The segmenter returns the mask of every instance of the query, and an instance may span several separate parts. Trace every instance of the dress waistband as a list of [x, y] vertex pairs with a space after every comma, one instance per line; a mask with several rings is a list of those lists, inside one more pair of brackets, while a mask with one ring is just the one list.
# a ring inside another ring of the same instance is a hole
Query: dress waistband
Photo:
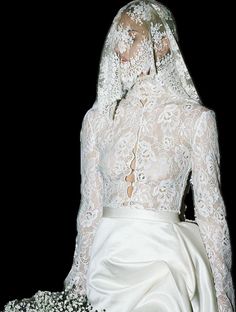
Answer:
[[153, 211], [145, 209], [141, 209], [128, 207], [113, 208], [107, 207], [103, 207], [103, 217], [122, 218], [141, 219], [155, 221], [162, 221], [166, 222], [173, 223], [181, 222], [178, 212], [166, 211]]

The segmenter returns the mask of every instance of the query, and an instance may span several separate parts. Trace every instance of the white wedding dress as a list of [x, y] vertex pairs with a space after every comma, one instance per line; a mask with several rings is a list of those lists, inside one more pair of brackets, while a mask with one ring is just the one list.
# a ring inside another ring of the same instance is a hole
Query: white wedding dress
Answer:
[[[229, 232], [226, 217], [226, 211], [220, 189], [220, 160], [215, 112], [202, 104], [183, 59], [177, 44], [177, 34], [173, 16], [165, 6], [153, 0], [136, 0], [121, 8], [114, 20], [107, 36], [102, 54], [99, 75], [97, 100], [84, 116], [81, 132], [81, 202], [77, 222], [78, 231], [73, 265], [65, 281], [66, 288], [76, 284], [78, 292], [87, 294], [89, 300], [94, 308], [100, 311], [104, 309], [108, 312], [191, 312], [231, 312], [235, 310], [234, 291], [231, 274], [232, 258]], [[183, 196], [190, 183], [194, 196], [195, 222], [179, 218], [179, 214], [184, 212]]]
[[[120, 104], [112, 127], [108, 128], [103, 116], [95, 109], [90, 109], [86, 114], [83, 121], [81, 136], [82, 203], [79, 214], [77, 243], [74, 265], [68, 277], [68, 283], [77, 283], [84, 286], [89, 300], [94, 308], [114, 312], [150, 312], [188, 312], [192, 311], [207, 312], [218, 311], [216, 298], [222, 299], [227, 308], [221, 311], [230, 311], [233, 289], [229, 268], [231, 264], [230, 244], [225, 209], [219, 187], [219, 155], [215, 115], [213, 111], [190, 100], [181, 101], [177, 98], [167, 99], [165, 90], [159, 92], [159, 96], [153, 101], [151, 90], [155, 87], [155, 78], [146, 77], [139, 80]], [[190, 172], [194, 198], [196, 223], [185, 221], [180, 222], [179, 215], [183, 196]], [[134, 173], [133, 192], [129, 198], [127, 190], [131, 183], [124, 178]], [[141, 104], [142, 97], [148, 99], [145, 105]]]
[[[225, 207], [220, 188], [220, 158], [216, 118], [215, 112], [202, 104], [183, 59], [177, 43], [178, 38], [174, 18], [167, 8], [154, 0], [135, 0], [120, 9], [113, 22], [106, 38], [101, 58], [96, 101], [84, 116], [80, 133], [81, 151], [81, 200], [77, 220], [77, 235], [72, 267], [64, 282], [65, 289], [69, 293], [73, 288], [73, 298], [68, 308], [68, 296], [43, 292], [34, 297], [33, 308], [26, 310], [23, 302], [17, 305], [25, 308], [19, 310], [14, 303], [6, 308], [5, 312], [36, 311], [45, 312], [45, 302], [56, 312], [63, 311], [138, 312], [235, 312], [235, 294], [231, 276], [232, 254]], [[186, 190], [190, 185], [193, 189], [195, 221], [187, 220], [184, 213], [187, 208], [183, 201]], [[83, 294], [92, 305], [94, 310], [74, 308]]]

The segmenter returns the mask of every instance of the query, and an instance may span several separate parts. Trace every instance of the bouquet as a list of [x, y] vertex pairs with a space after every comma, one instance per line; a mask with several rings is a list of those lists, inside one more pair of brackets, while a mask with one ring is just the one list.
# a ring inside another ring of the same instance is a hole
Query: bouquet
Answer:
[[86, 295], [81, 295], [75, 292], [73, 287], [59, 292], [43, 291], [39, 291], [34, 294], [31, 298], [25, 298], [20, 300], [16, 299], [8, 302], [4, 307], [3, 312], [106, 312], [105, 308], [99, 311], [94, 309], [88, 299]]

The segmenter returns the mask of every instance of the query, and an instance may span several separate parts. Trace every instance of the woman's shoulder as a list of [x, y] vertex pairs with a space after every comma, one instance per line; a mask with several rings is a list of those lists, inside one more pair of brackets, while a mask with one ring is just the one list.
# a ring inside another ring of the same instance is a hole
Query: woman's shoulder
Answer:
[[95, 107], [90, 107], [85, 113], [82, 120], [82, 127], [89, 125], [95, 133], [99, 131], [104, 128], [106, 124], [106, 120], [103, 114]]
[[192, 101], [188, 101], [181, 104], [183, 114], [186, 118], [187, 119], [191, 118], [193, 120], [191, 121], [196, 121], [200, 118], [203, 113], [206, 113], [215, 115], [215, 113], [213, 109], [206, 106], [197, 102]]
[[209, 113], [214, 112], [213, 109], [206, 106], [202, 104], [200, 106], [199, 104], [196, 108], [196, 110], [200, 116], [202, 113]]
[[181, 104], [181, 108], [182, 112], [181, 117], [183, 125], [183, 128], [186, 129], [187, 135], [188, 138], [190, 143], [192, 142], [193, 138], [194, 137], [198, 127], [201, 120], [206, 118], [208, 119], [205, 120], [210, 121], [214, 120], [215, 116], [215, 114], [214, 110], [202, 104], [196, 103], [186, 102], [188, 103], [183, 103]]
[[83, 117], [83, 121], [86, 121], [93, 122], [93, 120], [99, 117], [103, 117], [99, 115], [102, 115], [97, 108], [92, 107], [90, 108], [86, 111], [85, 112]]

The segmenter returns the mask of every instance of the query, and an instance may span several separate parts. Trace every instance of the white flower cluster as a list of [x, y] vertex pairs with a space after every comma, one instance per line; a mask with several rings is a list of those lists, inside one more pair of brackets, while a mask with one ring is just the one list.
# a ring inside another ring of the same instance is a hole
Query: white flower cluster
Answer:
[[[25, 298], [21, 300], [16, 299], [8, 302], [5, 306], [3, 312], [89, 312], [87, 311], [94, 312], [99, 312], [99, 311], [94, 309], [88, 299], [86, 295], [79, 295], [71, 289], [67, 289], [60, 292], [43, 291], [39, 291], [30, 298]], [[100, 312], [106, 312], [106, 310], [104, 309], [100, 311]]]

